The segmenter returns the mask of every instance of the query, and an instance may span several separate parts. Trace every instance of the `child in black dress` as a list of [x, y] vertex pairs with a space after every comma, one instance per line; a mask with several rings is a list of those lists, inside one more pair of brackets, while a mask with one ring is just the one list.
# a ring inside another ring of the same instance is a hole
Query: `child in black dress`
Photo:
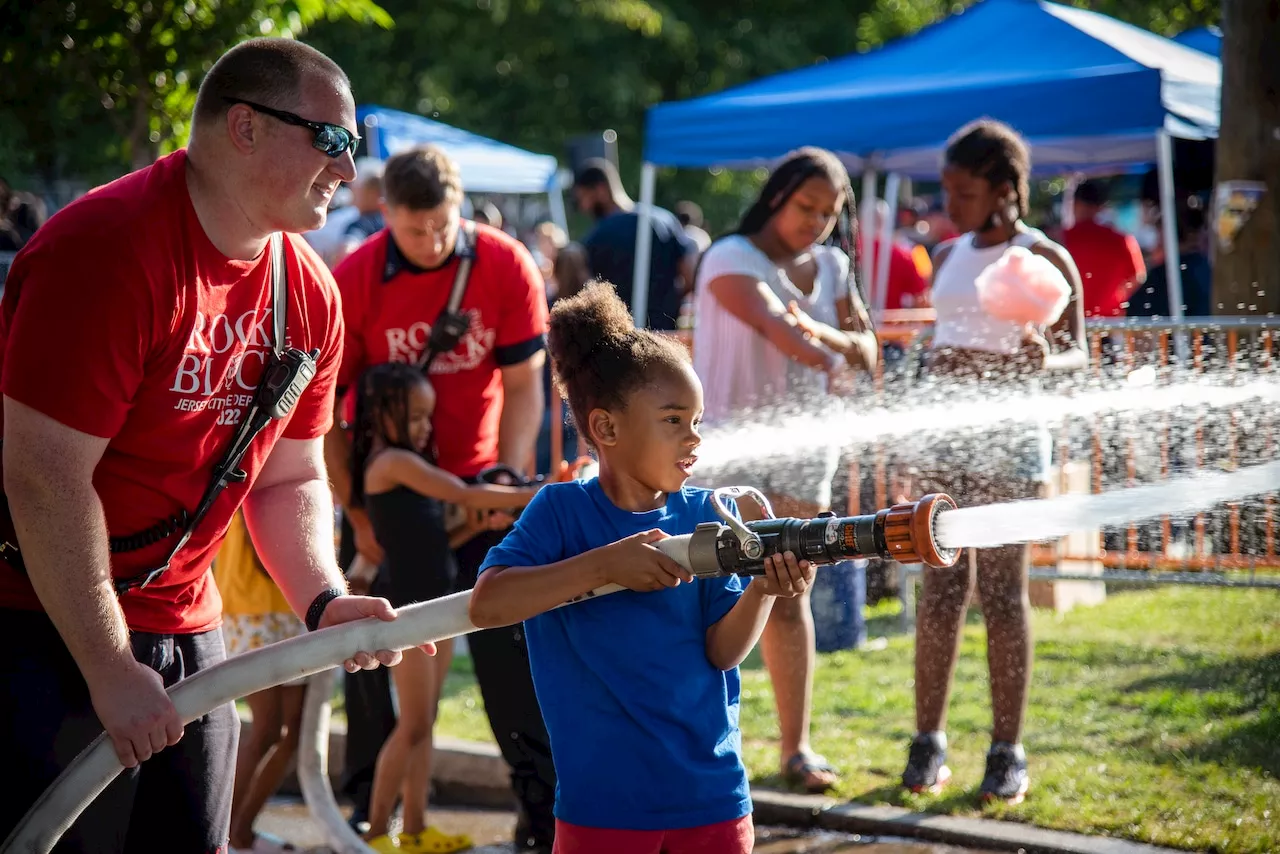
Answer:
[[[407, 364], [387, 363], [368, 369], [360, 380], [352, 458], [352, 504], [365, 509], [385, 555], [380, 571], [388, 574], [390, 602], [397, 608], [454, 593], [457, 571], [444, 519], [446, 502], [474, 509], [514, 509], [527, 505], [537, 488], [469, 484], [432, 464], [430, 455], [431, 417], [435, 407], [435, 393], [421, 371]], [[452, 642], [444, 641], [434, 658], [417, 648], [404, 651], [403, 661], [391, 670], [399, 703], [398, 722], [378, 755], [370, 804], [367, 842], [378, 852], [455, 852], [472, 846], [466, 835], [449, 836], [426, 823], [433, 727], [439, 695], [452, 655]], [[403, 796], [403, 831], [396, 840], [387, 834], [398, 794]]]

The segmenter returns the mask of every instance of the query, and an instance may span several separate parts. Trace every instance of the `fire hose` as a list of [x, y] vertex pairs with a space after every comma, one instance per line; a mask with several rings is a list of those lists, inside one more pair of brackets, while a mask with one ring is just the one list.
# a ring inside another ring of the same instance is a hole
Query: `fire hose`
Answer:
[[[946, 568], [956, 562], [959, 551], [940, 548], [935, 535], [937, 517], [956, 505], [947, 495], [934, 494], [867, 515], [840, 518], [829, 512], [813, 519], [773, 518], [767, 501], [754, 489], [734, 487], [715, 490], [714, 501], [722, 521], [701, 523], [691, 535], [672, 536], [655, 545], [698, 578], [763, 575], [765, 558], [788, 550], [818, 566], [866, 556]], [[464, 635], [476, 629], [468, 617], [470, 590], [400, 609], [392, 622], [371, 618], [335, 626], [245, 653], [180, 681], [170, 689], [171, 699], [184, 725], [227, 703], [269, 687], [336, 668], [356, 650], [403, 649]], [[123, 769], [105, 732], [83, 750], [40, 797], [6, 839], [0, 851], [47, 854], [75, 820]], [[769, 519], [742, 523], [724, 502], [727, 497], [749, 495], [762, 505]], [[557, 607], [624, 590], [620, 585], [605, 585]], [[319, 791], [317, 804], [326, 799]]]

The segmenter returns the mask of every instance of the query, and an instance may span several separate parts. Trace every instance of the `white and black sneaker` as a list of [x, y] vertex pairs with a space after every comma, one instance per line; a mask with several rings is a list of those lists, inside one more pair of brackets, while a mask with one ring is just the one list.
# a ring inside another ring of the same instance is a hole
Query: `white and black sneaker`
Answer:
[[910, 745], [908, 763], [902, 775], [902, 785], [913, 793], [927, 792], [935, 794], [941, 791], [951, 777], [951, 770], [945, 765], [947, 742], [945, 733], [940, 731], [917, 734]]
[[1005, 742], [993, 742], [986, 759], [986, 769], [980, 791], [983, 801], [1001, 800], [1011, 805], [1022, 803], [1029, 788], [1029, 778], [1025, 753], [1021, 744], [1013, 744]]

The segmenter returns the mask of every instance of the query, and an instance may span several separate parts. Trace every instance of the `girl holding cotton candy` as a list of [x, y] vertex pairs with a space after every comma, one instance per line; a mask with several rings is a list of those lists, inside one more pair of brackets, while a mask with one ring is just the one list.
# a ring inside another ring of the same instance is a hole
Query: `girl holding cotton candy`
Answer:
[[[1051, 447], [1049, 432], [1026, 408], [1044, 374], [1080, 370], [1087, 365], [1080, 277], [1067, 251], [1021, 221], [1027, 212], [1030, 159], [1026, 144], [1009, 126], [984, 119], [961, 128], [948, 143], [941, 176], [948, 215], [963, 234], [935, 249], [932, 300], [937, 316], [924, 371], [937, 390], [958, 403], [974, 398], [991, 407], [1009, 406], [1008, 421], [982, 433], [947, 432], [942, 441], [922, 450], [910, 474], [910, 494], [943, 491], [965, 506], [1037, 497], [1046, 481]], [[902, 784], [913, 792], [938, 791], [947, 782], [945, 718], [964, 617], [976, 581], [986, 625], [993, 712], [992, 739], [980, 796], [1015, 803], [1024, 798], [1030, 780], [1021, 740], [1032, 662], [1027, 585], [1030, 551], [1024, 544], [974, 550], [956, 569], [924, 569], [916, 636], [916, 735], [911, 744]]]

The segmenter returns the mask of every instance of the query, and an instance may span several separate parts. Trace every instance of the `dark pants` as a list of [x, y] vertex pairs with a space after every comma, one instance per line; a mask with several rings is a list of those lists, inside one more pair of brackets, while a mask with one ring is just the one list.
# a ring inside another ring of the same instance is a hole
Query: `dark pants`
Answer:
[[[380, 667], [372, 670], [360, 670], [355, 673], [344, 672], [344, 692], [347, 729], [343, 769], [340, 788], [342, 793], [351, 799], [357, 817], [367, 817], [377, 757], [383, 745], [396, 724], [396, 716], [390, 693], [390, 674], [388, 668]], [[341, 524], [339, 564], [345, 569], [350, 566], [356, 554], [353, 532], [344, 514]], [[386, 596], [387, 574], [378, 572], [371, 586], [370, 595]]]
[[[234, 705], [229, 703], [186, 725], [182, 739], [133, 769], [122, 772], [83, 813], [55, 847], [55, 852], [216, 852], [225, 849], [228, 840], [233, 779], [239, 727]], [[0, 705], [0, 737], [5, 739], [4, 753], [9, 794], [0, 799], [0, 837], [7, 836], [56, 776], [103, 730], [92, 708], [87, 686], [51, 621], [42, 613], [0, 610], [0, 645], [7, 651], [0, 661], [0, 680], [5, 695]], [[226, 659], [221, 630], [192, 635], [161, 635], [136, 632], [130, 635], [135, 658], [157, 670], [167, 686]]]
[[[517, 844], [524, 847], [550, 848], [554, 840], [555, 822], [553, 813], [556, 781], [549, 739], [534, 689], [522, 624], [510, 627], [477, 631], [466, 636], [488, 719], [501, 752], [511, 771], [511, 783], [518, 802]], [[489, 550], [503, 539], [505, 532], [495, 531], [478, 535], [456, 550], [459, 589], [469, 589], [474, 586], [479, 568]]]
[[[511, 783], [518, 805], [517, 844], [526, 848], [550, 848], [554, 837], [555, 820], [553, 813], [556, 780], [548, 735], [534, 691], [522, 626], [473, 632], [466, 637], [489, 722], [502, 754], [511, 771]], [[397, 721], [390, 698], [389, 678], [385, 668], [345, 675], [344, 689], [348, 728], [342, 787], [358, 812], [367, 813], [377, 754]], [[474, 538], [456, 550], [459, 589], [471, 589], [487, 551], [501, 540], [506, 532], [488, 532]], [[354, 558], [353, 535], [344, 521], [340, 557], [344, 567]], [[381, 572], [370, 593], [380, 596], [379, 585], [386, 582]]]

